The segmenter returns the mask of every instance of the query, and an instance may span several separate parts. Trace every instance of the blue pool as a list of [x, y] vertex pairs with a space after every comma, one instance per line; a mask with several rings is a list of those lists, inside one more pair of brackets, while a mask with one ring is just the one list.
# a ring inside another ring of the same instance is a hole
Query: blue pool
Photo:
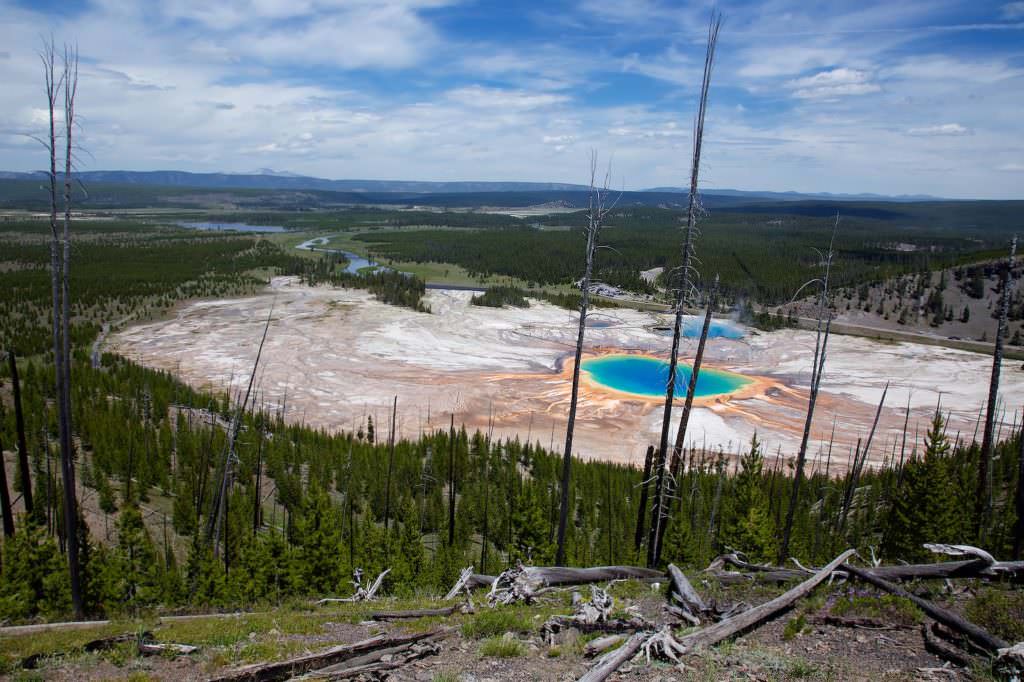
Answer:
[[[634, 355], [610, 355], [585, 360], [580, 367], [594, 382], [611, 389], [643, 396], [663, 396], [668, 375], [668, 362], [653, 357]], [[706, 368], [702, 368], [697, 381], [695, 397], [703, 397], [730, 393], [750, 383], [750, 379], [731, 372]], [[691, 365], [680, 363], [677, 369], [675, 394], [681, 398], [685, 397], [692, 370]]]
[[[712, 319], [709, 327], [708, 338], [742, 339], [745, 335], [743, 329], [738, 325], [728, 320]], [[686, 338], [700, 338], [704, 317], [687, 315], [683, 319], [682, 335]], [[655, 332], [662, 335], [672, 336], [673, 332], [672, 327], [656, 327]]]

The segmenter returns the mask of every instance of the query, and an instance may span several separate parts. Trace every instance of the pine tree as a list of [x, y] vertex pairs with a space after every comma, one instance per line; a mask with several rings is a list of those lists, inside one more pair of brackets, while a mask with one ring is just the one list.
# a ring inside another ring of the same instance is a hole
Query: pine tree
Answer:
[[902, 488], [895, 497], [888, 518], [887, 526], [884, 530], [884, 548], [888, 556], [909, 561], [922, 561], [928, 559], [928, 553], [922, 546], [925, 542], [942, 543], [957, 543], [962, 541], [965, 526], [958, 509], [962, 493], [950, 471], [950, 444], [944, 433], [945, 424], [941, 414], [937, 409], [926, 437], [924, 457], [906, 462]]
[[125, 607], [132, 611], [139, 607], [155, 603], [160, 597], [157, 556], [150, 538], [143, 522], [142, 516], [137, 506], [130, 504], [123, 508], [117, 525], [118, 541], [116, 554], [119, 574], [119, 590]]
[[729, 512], [723, 520], [722, 537], [723, 544], [744, 552], [752, 561], [770, 561], [779, 550], [773, 521], [768, 512], [768, 498], [762, 486], [764, 459], [756, 433], [752, 436], [749, 450], [741, 459], [741, 468], [733, 483], [733, 494]]

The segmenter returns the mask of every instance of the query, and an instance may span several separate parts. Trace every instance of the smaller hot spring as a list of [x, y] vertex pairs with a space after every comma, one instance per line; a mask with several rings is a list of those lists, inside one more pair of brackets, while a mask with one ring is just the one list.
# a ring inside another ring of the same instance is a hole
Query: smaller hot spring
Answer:
[[[594, 382], [614, 390], [648, 397], [664, 396], [669, 366], [668, 362], [653, 357], [633, 355], [610, 355], [585, 360], [580, 367]], [[749, 384], [751, 380], [735, 373], [707, 368], [701, 368], [698, 378], [694, 397], [706, 397], [731, 393]], [[681, 398], [685, 397], [693, 367], [680, 362], [677, 367], [675, 394]]]
[[[742, 328], [731, 321], [712, 319], [709, 327], [708, 338], [722, 338], [735, 340], [743, 338], [745, 334]], [[697, 316], [684, 316], [682, 333], [685, 338], [699, 338], [703, 327], [703, 317]], [[655, 333], [668, 336], [672, 336], [673, 331], [671, 326], [661, 326], [654, 328]]]

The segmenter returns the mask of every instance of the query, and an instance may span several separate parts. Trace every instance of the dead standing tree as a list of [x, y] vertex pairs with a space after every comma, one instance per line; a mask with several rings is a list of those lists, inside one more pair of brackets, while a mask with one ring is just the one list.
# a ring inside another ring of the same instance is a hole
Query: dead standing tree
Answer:
[[562, 469], [560, 496], [560, 506], [557, 535], [557, 546], [555, 564], [561, 566], [565, 564], [565, 537], [568, 518], [569, 496], [569, 487], [571, 472], [573, 438], [579, 389], [580, 368], [584, 339], [594, 261], [599, 242], [600, 231], [605, 217], [612, 207], [606, 205], [610, 178], [610, 169], [606, 172], [603, 184], [600, 188], [596, 185], [598, 160], [596, 151], [592, 151], [590, 162], [590, 190], [587, 228], [585, 230], [586, 242], [584, 275], [580, 282], [581, 293], [577, 340], [575, 348], [572, 385]]
[[651, 526], [649, 535], [647, 563], [649, 567], [654, 567], [660, 559], [660, 549], [658, 538], [662, 537], [662, 526], [666, 521], [664, 511], [665, 481], [668, 443], [684, 311], [690, 293], [693, 250], [697, 218], [700, 211], [697, 194], [704, 125], [716, 44], [721, 23], [721, 16], [713, 13], [709, 28], [701, 91], [694, 129], [693, 148], [686, 226], [684, 232], [682, 251], [682, 262], [676, 273], [679, 283], [676, 290], [674, 323], [661, 434], [655, 462], [655, 484]]
[[789, 554], [789, 546], [795, 511], [803, 478], [808, 444], [816, 401], [825, 363], [827, 344], [831, 327], [831, 319], [829, 291], [831, 268], [834, 257], [834, 242], [839, 223], [838, 213], [828, 251], [822, 258], [823, 276], [803, 286], [818, 284], [821, 288], [819, 294], [815, 351], [812, 362], [812, 372], [808, 408], [794, 475], [779, 554], [781, 564]]
[[992, 504], [992, 463], [994, 443], [994, 421], [996, 412], [1003, 350], [1003, 340], [1006, 331], [1009, 303], [1009, 292], [1012, 282], [1012, 273], [1017, 245], [1017, 237], [1013, 236], [1005, 271], [1001, 279], [1002, 288], [998, 321], [993, 351], [993, 360], [983, 438], [981, 447], [975, 508], [974, 528], [976, 538], [979, 542], [983, 540], [991, 520]]
[[[77, 94], [78, 58], [76, 50], [65, 47], [61, 74], [57, 74], [55, 45], [51, 39], [44, 42], [40, 55], [43, 66], [49, 128], [46, 139], [35, 138], [48, 150], [50, 164], [48, 177], [49, 185], [51, 241], [50, 246], [51, 265], [52, 325], [56, 403], [63, 489], [63, 516], [73, 611], [77, 619], [84, 617], [78, 551], [78, 520], [72, 440], [70, 386], [70, 292], [69, 283], [71, 200], [71, 180], [75, 100]], [[58, 201], [56, 112], [61, 95], [64, 99], [63, 123], [65, 128], [64, 209], [63, 229], [59, 231], [57, 211]]]

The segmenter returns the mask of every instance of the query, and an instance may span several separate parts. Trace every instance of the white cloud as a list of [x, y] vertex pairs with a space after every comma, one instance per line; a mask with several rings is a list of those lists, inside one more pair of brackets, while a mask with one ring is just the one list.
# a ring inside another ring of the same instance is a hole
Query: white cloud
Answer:
[[997, 167], [997, 170], [1005, 172], [1024, 172], [1024, 164], [1020, 163], [1007, 163]]
[[1013, 67], [1003, 59], [995, 58], [984, 61], [963, 59], [942, 55], [922, 55], [907, 58], [884, 71], [886, 77], [918, 81], [939, 81], [945, 83], [956, 81], [972, 84], [993, 84], [1012, 78], [1024, 76], [1024, 69]]
[[877, 83], [873, 82], [870, 74], [865, 71], [848, 68], [834, 68], [806, 77], [788, 81], [785, 85], [793, 90], [793, 95], [798, 98], [805, 99], [830, 99], [843, 96], [864, 95], [881, 91], [881, 87]]
[[565, 103], [569, 100], [569, 96], [549, 93], [536, 93], [519, 90], [510, 90], [473, 85], [454, 89], [446, 93], [446, 98], [457, 103], [476, 108], [510, 111], [520, 111], [537, 109]]
[[970, 129], [957, 123], [947, 123], [931, 126], [910, 128], [906, 133], [912, 136], [961, 136], [968, 135], [972, 133]]

